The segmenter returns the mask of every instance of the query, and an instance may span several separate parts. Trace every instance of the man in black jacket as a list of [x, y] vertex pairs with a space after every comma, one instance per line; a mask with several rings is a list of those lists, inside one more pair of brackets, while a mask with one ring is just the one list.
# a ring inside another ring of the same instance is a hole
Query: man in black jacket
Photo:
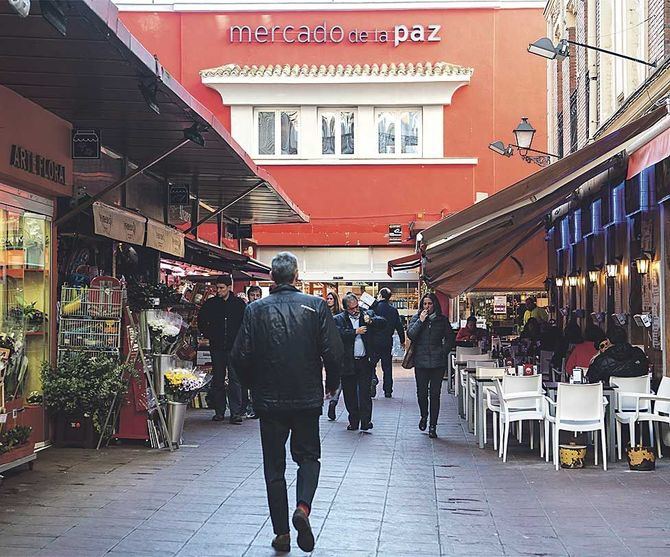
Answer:
[[381, 360], [381, 365], [383, 373], [383, 389], [386, 398], [391, 398], [393, 389], [392, 362], [393, 334], [397, 331], [401, 345], [405, 345], [405, 334], [402, 321], [397, 310], [390, 302], [392, 291], [388, 288], [381, 288], [378, 294], [378, 300], [372, 305], [371, 309], [379, 316], [383, 317], [386, 321], [385, 327], [374, 334], [373, 340], [374, 355], [372, 363], [374, 375], [372, 381], [373, 386], [372, 391], [372, 397], [376, 392], [376, 386], [379, 382], [377, 377], [376, 370], [377, 363]]
[[272, 545], [277, 551], [290, 551], [290, 540], [288, 518], [288, 503], [285, 477], [286, 443], [290, 433], [292, 458], [298, 464], [296, 508], [291, 521], [298, 532], [297, 543], [303, 551], [312, 552], [315, 540], [308, 519], [320, 471], [320, 452], [319, 419], [323, 403], [322, 366], [326, 371], [326, 391], [332, 395], [338, 387], [343, 347], [330, 311], [323, 299], [301, 293], [295, 286], [298, 278], [297, 260], [293, 254], [284, 252], [276, 255], [272, 261], [271, 276], [276, 285], [268, 297], [254, 302], [247, 307], [240, 332], [232, 352], [232, 358], [243, 385], [251, 387], [254, 410], [259, 417], [265, 476], [270, 513], [275, 535]]
[[335, 321], [339, 330], [344, 346], [344, 356], [341, 380], [345, 403], [349, 416], [349, 424], [347, 429], [351, 431], [373, 429], [371, 388], [373, 372], [372, 359], [374, 352], [372, 340], [372, 332], [382, 330], [386, 324], [386, 320], [373, 312], [360, 309], [358, 298], [351, 292], [342, 298], [343, 312], [335, 316]]
[[[230, 421], [233, 425], [242, 423], [241, 388], [235, 372], [229, 365], [230, 353], [240, 327], [245, 308], [245, 302], [232, 293], [232, 276], [224, 275], [216, 279], [217, 294], [206, 301], [201, 308], [198, 314], [198, 329], [209, 340], [213, 371], [213, 378], [209, 389], [208, 404], [215, 409], [214, 421], [223, 421], [225, 412], [227, 398], [230, 409]], [[226, 375], [228, 375], [228, 388], [226, 389]]]
[[587, 375], [589, 383], [596, 383], [600, 381], [608, 385], [610, 377], [634, 377], [646, 375], [649, 371], [649, 361], [645, 353], [639, 348], [633, 346], [627, 342], [627, 333], [622, 327], [614, 326], [607, 332], [607, 338], [610, 342], [611, 346], [595, 357], [588, 368]]

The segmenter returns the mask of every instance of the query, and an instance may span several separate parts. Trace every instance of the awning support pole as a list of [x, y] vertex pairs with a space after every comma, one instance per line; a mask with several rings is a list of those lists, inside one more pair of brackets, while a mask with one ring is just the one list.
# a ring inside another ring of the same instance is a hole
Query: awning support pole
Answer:
[[198, 222], [185, 232], [185, 234], [189, 234], [207, 221], [223, 213], [223, 212], [242, 199], [265, 183], [265, 181], [261, 180], [256, 184], [245, 191], [241, 194], [236, 197], [228, 203], [215, 211], [207, 215], [198, 221]]
[[185, 138], [182, 142], [166, 151], [150, 162], [136, 169], [135, 171], [107, 187], [95, 195], [75, 207], [55, 221], [55, 225], [59, 226], [67, 222], [77, 215], [90, 207], [108, 193], [117, 189], [130, 181], [170, 155], [191, 141]]

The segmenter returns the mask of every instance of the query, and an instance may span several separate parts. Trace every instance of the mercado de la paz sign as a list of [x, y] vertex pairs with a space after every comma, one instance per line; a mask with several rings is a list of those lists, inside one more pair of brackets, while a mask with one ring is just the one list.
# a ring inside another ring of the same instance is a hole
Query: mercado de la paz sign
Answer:
[[323, 44], [329, 42], [335, 43], [348, 42], [354, 44], [369, 43], [393, 43], [394, 47], [406, 42], [417, 43], [441, 41], [440, 33], [441, 25], [435, 24], [424, 25], [420, 24], [409, 25], [399, 24], [394, 26], [392, 30], [382, 29], [364, 30], [356, 28], [352, 29], [346, 29], [340, 25], [330, 26], [327, 22], [314, 26], [275, 25], [273, 26], [261, 25], [254, 27], [246, 25], [234, 25], [230, 27], [229, 34], [230, 43], [251, 43], [255, 42], [261, 44], [278, 42], [306, 44], [311, 43]]

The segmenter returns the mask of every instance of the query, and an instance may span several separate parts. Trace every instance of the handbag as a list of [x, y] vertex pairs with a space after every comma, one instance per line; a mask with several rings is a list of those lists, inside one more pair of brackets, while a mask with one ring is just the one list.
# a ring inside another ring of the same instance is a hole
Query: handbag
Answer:
[[415, 349], [415, 344], [411, 340], [409, 345], [405, 352], [401, 365], [405, 369], [411, 369], [415, 367], [414, 357]]

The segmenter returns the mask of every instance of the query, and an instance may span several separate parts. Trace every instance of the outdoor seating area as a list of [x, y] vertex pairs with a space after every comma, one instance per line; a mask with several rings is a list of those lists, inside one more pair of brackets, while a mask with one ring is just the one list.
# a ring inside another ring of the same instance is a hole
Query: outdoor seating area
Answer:
[[[640, 468], [640, 459], [663, 458], [663, 424], [670, 424], [670, 378], [662, 377], [656, 392], [651, 389], [651, 374], [640, 377], [611, 377], [608, 383], [598, 382], [585, 384], [561, 370], [553, 369], [543, 373], [537, 364], [525, 363], [531, 361], [513, 343], [489, 352], [477, 347], [457, 347], [450, 354], [449, 368], [445, 377], [448, 392], [456, 398], [456, 406], [465, 431], [475, 436], [479, 449], [494, 449], [504, 464], [519, 445], [526, 445], [547, 463], [551, 461], [556, 468], [580, 468], [585, 464], [583, 454], [587, 455], [588, 462], [607, 470], [607, 466], [627, 458], [632, 469], [650, 469], [649, 463]], [[571, 455], [582, 454], [577, 465]]]

